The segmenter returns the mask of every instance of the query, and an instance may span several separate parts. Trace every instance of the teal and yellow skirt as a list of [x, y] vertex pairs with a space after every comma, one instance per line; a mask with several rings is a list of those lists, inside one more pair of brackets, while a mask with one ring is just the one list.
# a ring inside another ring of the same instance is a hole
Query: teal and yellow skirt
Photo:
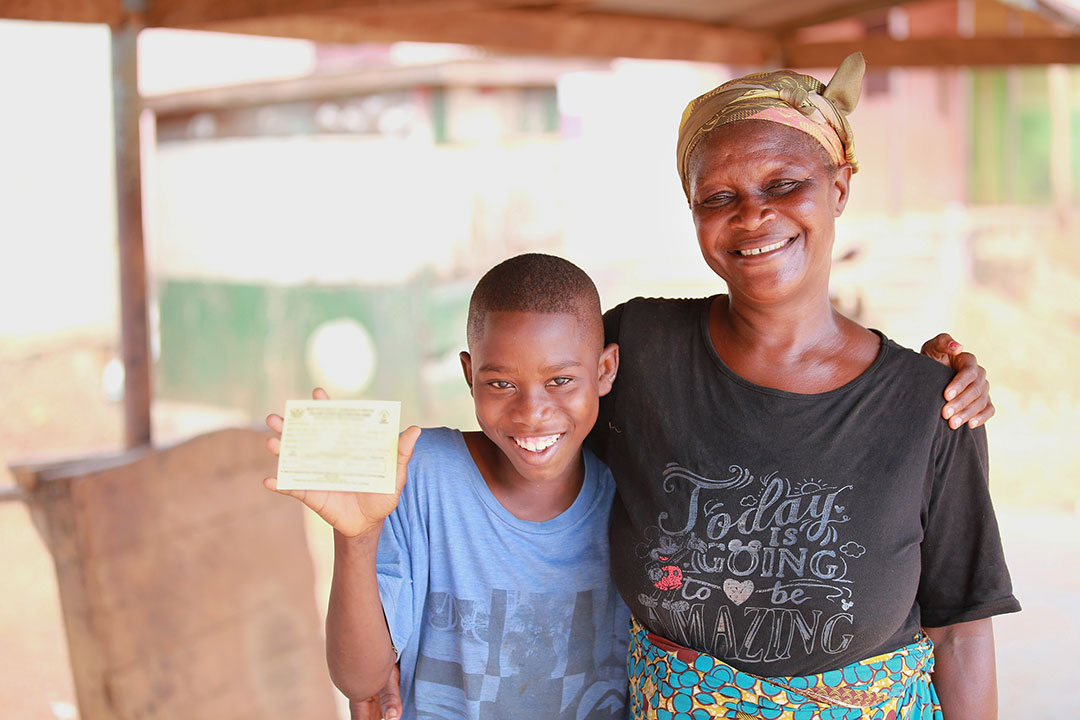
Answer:
[[742, 720], [943, 720], [937, 696], [929, 677], [933, 666], [933, 644], [924, 634], [917, 642], [895, 651], [853, 663], [842, 668], [808, 676], [761, 678], [738, 670], [716, 658], [675, 644], [648, 631], [635, 618], [632, 624], [629, 664], [631, 719], [704, 720], [711, 717]]

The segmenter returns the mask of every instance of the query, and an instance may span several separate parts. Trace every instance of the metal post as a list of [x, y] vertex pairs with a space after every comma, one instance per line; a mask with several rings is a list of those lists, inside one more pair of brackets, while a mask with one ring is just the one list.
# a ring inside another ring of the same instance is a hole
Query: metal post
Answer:
[[111, 36], [117, 220], [121, 315], [122, 354], [125, 370], [125, 444], [129, 448], [150, 444], [151, 440], [150, 402], [151, 398], [151, 362], [149, 350], [146, 269], [142, 210], [139, 122], [140, 109], [137, 79], [137, 38], [141, 25], [136, 16], [128, 16], [120, 26], [112, 28]]

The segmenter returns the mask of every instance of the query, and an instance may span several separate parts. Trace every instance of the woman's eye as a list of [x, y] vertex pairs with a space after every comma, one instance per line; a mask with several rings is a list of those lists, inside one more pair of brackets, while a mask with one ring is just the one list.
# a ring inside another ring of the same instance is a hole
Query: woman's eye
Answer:
[[786, 194], [796, 189], [801, 184], [799, 181], [791, 180], [782, 180], [771, 183], [767, 186], [767, 191], [771, 194]]
[[707, 198], [700, 204], [707, 207], [720, 207], [729, 204], [734, 198], [734, 194], [725, 192], [712, 195]]

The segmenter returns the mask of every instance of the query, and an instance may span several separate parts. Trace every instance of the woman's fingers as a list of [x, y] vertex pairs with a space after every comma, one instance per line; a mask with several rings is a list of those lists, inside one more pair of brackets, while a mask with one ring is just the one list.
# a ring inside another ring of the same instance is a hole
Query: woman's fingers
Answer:
[[386, 684], [379, 693], [378, 697], [381, 708], [382, 716], [386, 720], [396, 720], [402, 716], [402, 705], [400, 693], [400, 672], [398, 666], [395, 665]]

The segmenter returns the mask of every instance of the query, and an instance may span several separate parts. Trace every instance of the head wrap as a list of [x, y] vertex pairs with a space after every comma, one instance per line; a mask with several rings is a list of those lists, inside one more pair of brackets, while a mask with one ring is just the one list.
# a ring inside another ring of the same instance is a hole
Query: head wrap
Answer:
[[684, 191], [689, 201], [689, 157], [703, 135], [721, 125], [737, 121], [753, 119], [772, 121], [803, 131], [818, 141], [837, 165], [850, 164], [856, 172], [858, 168], [853, 145], [853, 134], [846, 118], [854, 109], [859, 99], [865, 63], [862, 53], [856, 52], [842, 62], [827, 86], [815, 78], [788, 70], [752, 74], [729, 81], [692, 100], [684, 111], [680, 125], [677, 147], [678, 169]]

